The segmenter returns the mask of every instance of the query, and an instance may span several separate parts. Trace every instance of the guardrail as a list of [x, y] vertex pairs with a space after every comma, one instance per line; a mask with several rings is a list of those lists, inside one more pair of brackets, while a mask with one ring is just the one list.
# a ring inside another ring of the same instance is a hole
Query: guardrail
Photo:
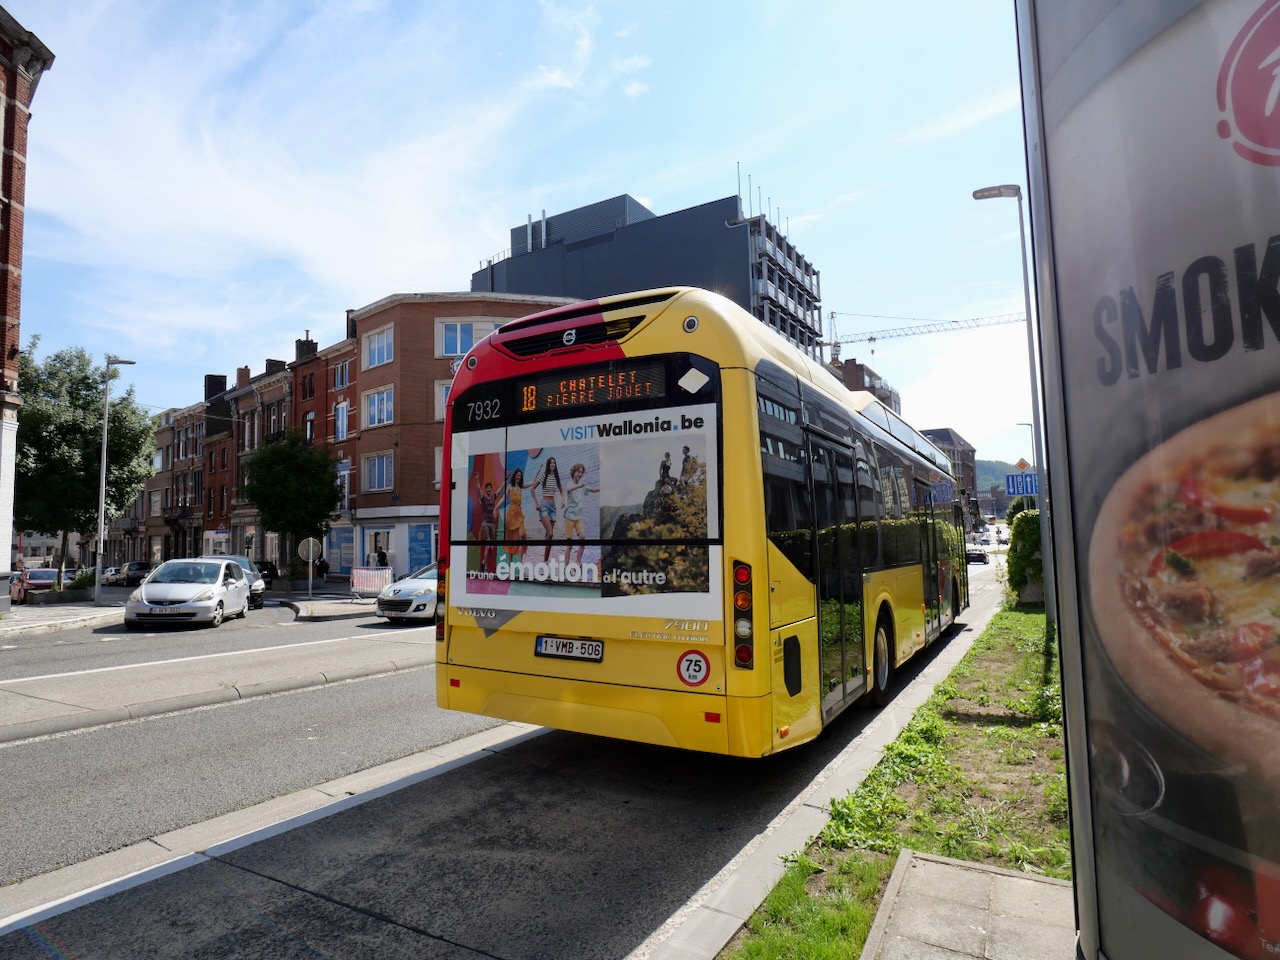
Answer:
[[375, 596], [393, 581], [393, 573], [390, 567], [353, 567], [351, 571], [351, 592], [354, 598], [369, 595]]

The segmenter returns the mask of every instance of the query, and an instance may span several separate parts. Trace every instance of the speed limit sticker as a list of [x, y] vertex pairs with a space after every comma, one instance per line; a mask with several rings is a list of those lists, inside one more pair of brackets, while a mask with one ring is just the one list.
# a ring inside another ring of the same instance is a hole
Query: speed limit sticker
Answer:
[[689, 686], [698, 686], [706, 682], [710, 674], [710, 664], [706, 655], [696, 650], [688, 650], [679, 657], [677, 670], [680, 681]]

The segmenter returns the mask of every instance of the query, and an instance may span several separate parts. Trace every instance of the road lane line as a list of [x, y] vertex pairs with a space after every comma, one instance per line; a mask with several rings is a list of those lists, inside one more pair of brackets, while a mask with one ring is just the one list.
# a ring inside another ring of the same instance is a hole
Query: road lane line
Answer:
[[312, 641], [295, 644], [272, 646], [239, 651], [232, 651], [159, 661], [151, 661], [85, 670], [10, 679], [0, 679], [0, 685], [6, 686], [20, 683], [68, 677], [83, 676], [107, 672], [199, 661], [203, 660], [265, 652], [284, 651], [304, 647], [353, 640], [361, 640], [374, 639], [366, 636], [350, 636], [317, 641]]

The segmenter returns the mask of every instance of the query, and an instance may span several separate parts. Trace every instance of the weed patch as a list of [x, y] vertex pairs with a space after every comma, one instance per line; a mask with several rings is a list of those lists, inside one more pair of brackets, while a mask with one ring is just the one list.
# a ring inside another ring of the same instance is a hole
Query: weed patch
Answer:
[[937, 688], [854, 793], [833, 802], [829, 822], [816, 840], [790, 863], [787, 873], [745, 928], [721, 954], [721, 960], [857, 957], [862, 948], [899, 850], [905, 848], [1065, 879], [1071, 874], [1057, 642], [1041, 610], [1023, 607], [999, 613], [961, 662]]

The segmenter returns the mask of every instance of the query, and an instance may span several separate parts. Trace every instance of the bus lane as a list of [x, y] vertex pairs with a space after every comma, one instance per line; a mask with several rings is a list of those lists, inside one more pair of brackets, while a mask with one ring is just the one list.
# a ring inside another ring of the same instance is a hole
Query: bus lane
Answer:
[[107, 887], [107, 896], [43, 918], [29, 928], [0, 927], [0, 958], [42, 957], [41, 944], [56, 941], [67, 954], [103, 957], [222, 955], [287, 957], [298, 956], [585, 958], [713, 956], [781, 873], [781, 856], [800, 848], [821, 826], [829, 799], [852, 788], [985, 625], [1000, 597], [993, 566], [973, 571], [973, 604], [960, 623], [903, 673], [897, 695], [886, 709], [846, 711], [820, 740], [762, 761], [722, 757], [540, 729], [495, 742], [491, 730], [482, 748], [437, 756], [435, 765], [316, 813], [244, 837], [209, 845], [179, 863], [184, 868], [142, 884]]

